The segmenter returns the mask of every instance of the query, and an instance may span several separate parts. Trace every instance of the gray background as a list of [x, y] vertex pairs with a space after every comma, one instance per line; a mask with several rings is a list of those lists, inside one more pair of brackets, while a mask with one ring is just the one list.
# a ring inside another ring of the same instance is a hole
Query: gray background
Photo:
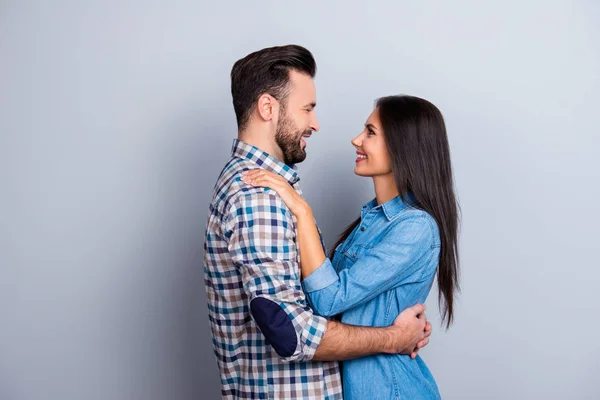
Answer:
[[432, 343], [422, 352], [446, 399], [598, 399], [600, 362], [598, 285], [599, 167], [600, 7], [596, 1], [408, 2], [285, 2], [119, 1], [0, 1], [0, 400], [84, 399], [218, 399], [218, 377], [210, 339], [202, 273], [203, 234], [211, 190], [236, 134], [227, 76], [234, 61], [252, 51], [276, 44], [299, 43], [312, 50], [318, 63], [317, 87], [321, 130], [309, 143], [309, 158], [300, 168], [305, 195], [312, 205], [329, 244], [373, 194], [371, 181], [353, 175], [354, 155], [349, 140], [360, 131], [376, 97], [403, 92], [424, 97], [438, 105], [446, 117], [459, 196], [464, 215], [461, 242], [463, 292], [458, 305], [455, 326], [447, 333], [440, 327], [435, 294], [429, 298], [429, 315], [435, 326]]

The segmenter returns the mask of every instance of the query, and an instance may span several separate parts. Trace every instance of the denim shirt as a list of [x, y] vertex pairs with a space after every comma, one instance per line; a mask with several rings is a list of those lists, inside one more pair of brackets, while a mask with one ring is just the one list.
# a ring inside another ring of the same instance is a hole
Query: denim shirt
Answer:
[[[380, 327], [390, 326], [401, 311], [418, 303], [424, 303], [433, 283], [439, 260], [440, 250], [440, 236], [436, 221], [427, 213], [412, 206], [415, 198], [409, 195], [404, 202], [399, 196], [381, 205], [375, 199], [362, 207], [361, 221], [344, 242], [337, 247], [333, 260], [326, 259], [322, 265], [303, 281], [303, 288], [315, 312], [323, 316], [341, 315], [341, 322], [352, 325]], [[439, 399], [440, 395], [434, 379], [420, 356], [412, 360], [409, 355], [390, 354], [380, 354], [343, 362], [343, 385], [344, 399]]]

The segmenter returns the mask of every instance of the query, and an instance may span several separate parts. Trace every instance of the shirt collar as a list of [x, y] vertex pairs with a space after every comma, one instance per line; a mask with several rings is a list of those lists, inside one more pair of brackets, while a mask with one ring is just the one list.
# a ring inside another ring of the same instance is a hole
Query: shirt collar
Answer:
[[232, 147], [232, 156], [242, 159], [248, 160], [267, 170], [283, 176], [292, 186], [301, 179], [298, 175], [296, 165], [289, 166], [272, 156], [256, 147], [242, 141], [238, 139], [234, 139]]
[[366, 214], [373, 209], [382, 209], [384, 214], [388, 220], [391, 220], [398, 216], [401, 211], [416, 204], [416, 199], [412, 193], [406, 193], [404, 201], [400, 195], [388, 201], [381, 205], [378, 205], [376, 198], [365, 204], [363, 206], [361, 210], [361, 218]]

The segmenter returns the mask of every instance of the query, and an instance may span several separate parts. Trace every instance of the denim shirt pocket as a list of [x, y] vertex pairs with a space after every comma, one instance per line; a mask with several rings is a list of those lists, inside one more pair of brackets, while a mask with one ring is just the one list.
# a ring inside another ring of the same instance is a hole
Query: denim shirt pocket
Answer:
[[354, 244], [343, 250], [342, 249], [342, 254], [353, 263], [357, 261], [367, 250], [373, 247], [373, 245], [360, 245]]

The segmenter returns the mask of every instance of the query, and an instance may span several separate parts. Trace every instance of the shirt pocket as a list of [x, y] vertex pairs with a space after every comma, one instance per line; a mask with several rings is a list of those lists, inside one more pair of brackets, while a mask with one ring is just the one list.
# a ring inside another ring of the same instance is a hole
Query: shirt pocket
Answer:
[[373, 247], [373, 245], [362, 244], [362, 245], [353, 244], [342, 251], [342, 253], [346, 258], [347, 259], [351, 261], [352, 263], [357, 261], [366, 251]]

